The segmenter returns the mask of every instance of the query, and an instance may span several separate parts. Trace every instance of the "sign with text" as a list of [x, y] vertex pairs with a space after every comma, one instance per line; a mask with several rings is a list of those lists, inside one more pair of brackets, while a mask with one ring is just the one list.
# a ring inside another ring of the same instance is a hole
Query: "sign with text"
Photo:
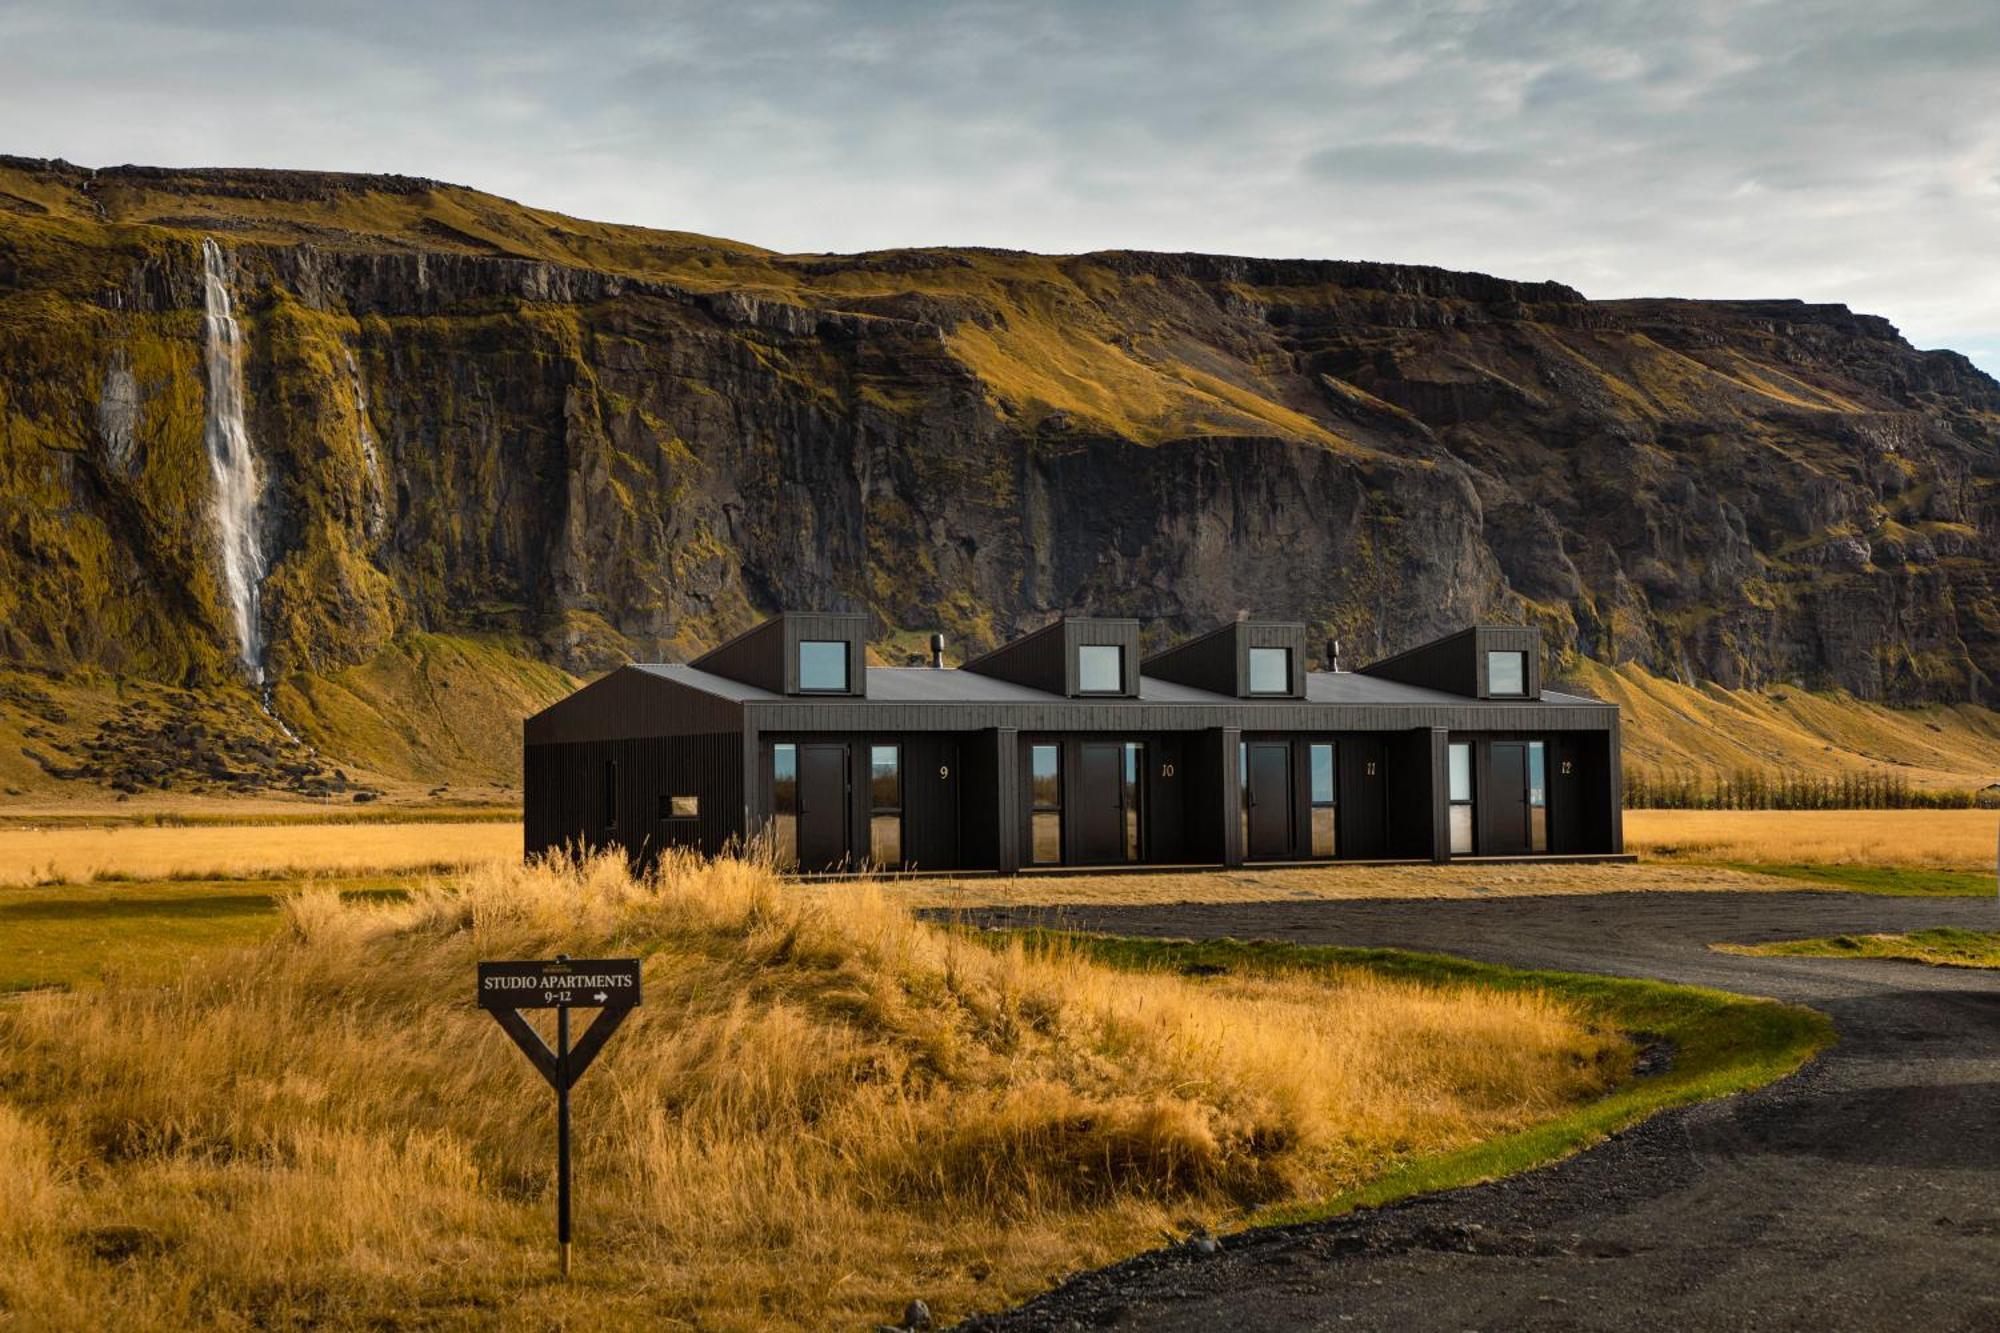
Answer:
[[[488, 1011], [557, 1093], [557, 1233], [562, 1273], [567, 1278], [571, 1267], [571, 1161], [570, 1092], [615, 1030], [641, 1001], [641, 959], [574, 959], [560, 955], [554, 960], [518, 960], [479, 962], [477, 969], [477, 1004]], [[522, 1014], [522, 1009], [555, 1009], [556, 1044], [553, 1050]], [[575, 1007], [599, 1011], [573, 1047], [570, 1040], [569, 1011]]]
[[634, 1006], [640, 1002], [640, 959], [567, 960], [559, 959], [546, 961], [505, 961], [483, 962], [478, 965], [478, 1003], [486, 1009], [500, 1009]]

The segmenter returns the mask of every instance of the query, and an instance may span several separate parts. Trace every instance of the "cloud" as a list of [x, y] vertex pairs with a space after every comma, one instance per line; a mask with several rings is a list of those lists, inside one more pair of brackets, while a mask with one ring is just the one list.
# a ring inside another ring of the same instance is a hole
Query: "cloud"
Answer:
[[609, 0], [585, 7], [526, 0], [405, 0], [394, 6], [343, 7], [295, 0], [20, 0], [0, 11], [0, 150], [112, 163], [234, 164], [400, 172], [455, 180], [583, 216], [710, 232], [795, 251], [964, 242], [1056, 251], [1122, 247], [1391, 259], [1566, 281], [1593, 295], [1794, 296], [1886, 314], [1922, 345], [1954, 345], [2000, 370], [2000, 268], [1987, 263], [2000, 176], [2000, 30], [1984, 0], [1399, 0], [734, 0]]
[[1424, 183], [1452, 183], [1517, 179], [1529, 172], [1533, 160], [1522, 153], [1503, 150], [1459, 148], [1451, 145], [1392, 141], [1331, 146], [1308, 155], [1303, 165], [1307, 174], [1330, 182], [1405, 185]]

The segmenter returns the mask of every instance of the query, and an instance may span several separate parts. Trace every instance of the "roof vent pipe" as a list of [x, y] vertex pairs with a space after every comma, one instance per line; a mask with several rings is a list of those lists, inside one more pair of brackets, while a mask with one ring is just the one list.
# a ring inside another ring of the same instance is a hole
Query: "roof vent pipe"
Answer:
[[1326, 641], [1326, 652], [1330, 671], [1337, 673], [1342, 671], [1341, 658], [1341, 646], [1339, 638], [1331, 638]]
[[930, 637], [931, 668], [936, 669], [944, 669], [944, 659], [945, 639], [942, 633], [934, 632]]

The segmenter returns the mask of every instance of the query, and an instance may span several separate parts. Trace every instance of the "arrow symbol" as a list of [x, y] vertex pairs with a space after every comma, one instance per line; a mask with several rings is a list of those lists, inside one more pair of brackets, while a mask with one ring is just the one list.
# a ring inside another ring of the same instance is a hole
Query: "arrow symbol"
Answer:
[[597, 1003], [602, 1004], [606, 1002], [608, 998], [606, 993], [600, 991], [592, 997]]

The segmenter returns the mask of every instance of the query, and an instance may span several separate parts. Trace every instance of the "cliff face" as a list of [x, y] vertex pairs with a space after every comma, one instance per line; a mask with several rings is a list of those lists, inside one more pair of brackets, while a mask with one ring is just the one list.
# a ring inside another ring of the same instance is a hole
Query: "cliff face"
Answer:
[[1999, 671], [2000, 386], [1953, 353], [1914, 351], [1883, 320], [1795, 302], [1587, 301], [1567, 288], [1410, 267], [1118, 253], [1059, 258], [974, 250], [782, 257], [724, 241], [586, 223], [431, 182], [286, 173], [103, 171], [0, 158], [0, 657], [36, 668], [83, 666], [194, 686], [234, 676], [235, 636], [210, 517], [201, 241], [219, 243], [242, 335], [247, 422], [263, 478], [263, 643], [273, 679], [316, 678], [369, 660], [414, 631], [515, 634], [569, 670], [687, 654], [781, 605], [869, 609], [892, 656], [934, 626], [969, 652], [1066, 609], [1133, 615], [1189, 631], [1249, 608], [1344, 636], [1363, 659], [1481, 617], [1541, 623], [1564, 652], [1737, 686], [1796, 679], [1883, 700], [1996, 700]]

